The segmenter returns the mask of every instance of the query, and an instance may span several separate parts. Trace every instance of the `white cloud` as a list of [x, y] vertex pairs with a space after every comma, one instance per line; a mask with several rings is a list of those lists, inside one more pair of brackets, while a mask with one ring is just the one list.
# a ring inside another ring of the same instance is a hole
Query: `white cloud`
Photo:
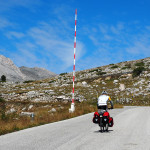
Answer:
[[147, 40], [150, 40], [150, 39], [148, 39], [144, 42], [141, 40], [134, 41], [133, 44], [132, 44], [125, 50], [129, 53], [135, 55], [140, 55], [144, 57], [149, 57], [150, 55], [150, 42]]
[[[43, 22], [39, 23], [37, 27], [30, 28], [26, 33], [13, 32], [9, 32], [7, 36], [10, 38], [16, 37], [20, 38], [23, 37], [23, 39], [20, 39], [18, 43], [16, 43], [16, 46], [18, 50], [16, 54], [12, 54], [11, 57], [16, 58], [17, 62], [15, 63], [19, 66], [23, 65], [28, 66], [34, 66], [32, 65], [38, 66], [45, 67], [50, 70], [53, 69], [52, 71], [56, 72], [63, 72], [73, 65], [74, 45], [74, 35], [70, 35], [69, 34], [68, 31], [64, 30], [63, 32], [59, 32], [62, 30], [59, 28], [60, 24], [54, 25], [56, 26]], [[85, 51], [84, 48], [85, 50], [83, 43], [77, 40], [76, 60], [79, 60], [83, 55]], [[67, 33], [70, 36], [68, 36], [64, 37]], [[69, 37], [73, 37], [69, 39]]]
[[11, 39], [14, 38], [18, 38], [19, 39], [25, 36], [24, 33], [13, 31], [9, 32], [8, 33], [7, 31], [6, 36]]
[[13, 23], [10, 22], [5, 18], [0, 17], [0, 30], [7, 27], [13, 26]]
[[99, 24], [99, 28], [102, 33], [105, 34], [107, 33], [109, 28], [108, 29], [108, 25], [104, 24], [100, 23], [102, 24]]
[[116, 34], [120, 34], [121, 30], [125, 29], [124, 28], [124, 24], [122, 23], [117, 23], [117, 25], [115, 26], [111, 26], [110, 28], [112, 33]]
[[[43, 50], [47, 53], [50, 53], [56, 56], [58, 60], [60, 60], [65, 64], [62, 64], [64, 69], [69, 67], [72, 66], [73, 60], [73, 54], [74, 46], [73, 39], [63, 39], [63, 37], [61, 38], [58, 33], [57, 30], [53, 29], [55, 27], [50, 26], [46, 26], [46, 27], [39, 28], [35, 28], [31, 29], [29, 33], [30, 35], [34, 40], [37, 45], [41, 46]], [[84, 45], [81, 42], [77, 41], [77, 51], [76, 58], [77, 60], [82, 56], [83, 52], [84, 48], [83, 50]]]
[[1, 7], [0, 12], [5, 12], [11, 9], [20, 6], [18, 7], [22, 7], [29, 8], [31, 10], [35, 7], [33, 6], [37, 6], [41, 4], [41, 0], [32, 1], [30, 0], [8, 0], [6, 1], [2, 0], [0, 1], [0, 5]]

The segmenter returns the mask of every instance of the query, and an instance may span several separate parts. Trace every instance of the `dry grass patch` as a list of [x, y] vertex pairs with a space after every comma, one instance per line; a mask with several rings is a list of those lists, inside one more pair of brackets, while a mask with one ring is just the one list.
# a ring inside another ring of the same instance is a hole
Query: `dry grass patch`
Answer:
[[[76, 109], [74, 113], [69, 113], [69, 109], [71, 105], [71, 103], [63, 104], [62, 102], [56, 103], [46, 104], [50, 106], [51, 107], [41, 107], [41, 106], [37, 104], [36, 108], [31, 110], [32, 111], [34, 111], [35, 115], [33, 120], [30, 116], [20, 116], [19, 114], [15, 113], [14, 113], [10, 115], [6, 115], [6, 119], [5, 120], [1, 120], [0, 118], [0, 135], [1, 135], [12, 132], [35, 126], [41, 125], [67, 119], [71, 118], [85, 114], [96, 111], [97, 110], [96, 106], [85, 102], [81, 103], [76, 102], [75, 107]], [[52, 112], [51, 109], [54, 108], [56, 109], [56, 112]]]

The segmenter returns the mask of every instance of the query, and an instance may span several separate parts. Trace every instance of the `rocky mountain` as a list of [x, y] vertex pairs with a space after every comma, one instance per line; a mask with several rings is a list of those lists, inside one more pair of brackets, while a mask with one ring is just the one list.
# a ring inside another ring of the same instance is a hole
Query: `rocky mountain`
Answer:
[[11, 59], [4, 57], [6, 56], [0, 55], [0, 76], [4, 75], [6, 76], [8, 81], [20, 81], [25, 79], [25, 75], [21, 72], [19, 68], [16, 66], [15, 65]]
[[3, 75], [5, 75], [7, 79], [7, 81], [12, 81], [16, 82], [17, 81], [34, 80], [38, 80], [48, 78], [56, 75], [56, 74], [47, 70], [43, 68], [39, 68], [37, 67], [33, 68], [23, 67], [18, 68], [13, 62], [11, 59], [4, 57], [6, 56], [0, 55], [0, 78]]
[[[103, 90], [106, 90], [112, 98], [114, 103], [118, 103], [138, 105], [150, 105], [150, 57], [144, 59], [132, 61], [128, 61], [115, 64], [111, 64], [104, 66], [76, 72], [75, 81], [75, 100], [80, 101], [90, 101], [97, 102], [97, 96], [100, 95]], [[71, 101], [72, 93], [72, 73], [64, 73], [57, 76], [48, 79], [26, 83], [13, 83], [15, 84], [7, 83], [0, 83], [0, 92], [2, 97], [8, 101], [20, 101], [43, 102], [51, 102], [63, 101], [67, 102]]]

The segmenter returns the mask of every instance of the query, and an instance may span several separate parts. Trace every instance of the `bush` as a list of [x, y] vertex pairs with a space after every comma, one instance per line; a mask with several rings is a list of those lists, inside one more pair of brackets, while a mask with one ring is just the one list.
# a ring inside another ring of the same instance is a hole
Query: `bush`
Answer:
[[135, 77], [139, 76], [142, 72], [143, 71], [146, 69], [143, 67], [137, 67], [139, 68], [135, 68], [133, 71], [133, 75], [132, 73], [133, 77]]
[[4, 75], [1, 76], [1, 81], [4, 82], [6, 82], [6, 76]]
[[111, 69], [114, 69], [119, 67], [116, 65], [112, 66]]
[[65, 73], [61, 73], [60, 75], [64, 75], [68, 73], [66, 71]]
[[22, 82], [24, 83], [30, 83], [35, 81], [33, 80], [29, 80], [27, 81]]
[[136, 63], [135, 66], [143, 67], [144, 66], [144, 62], [138, 62], [140, 63]]
[[97, 72], [100, 70], [98, 69], [93, 69], [95, 70], [90, 70], [89, 73], [96, 71]]
[[126, 64], [123, 68], [122, 66], [122, 70], [126, 69], [130, 69], [131, 68], [131, 64]]
[[97, 75], [103, 75], [107, 73], [105, 72], [100, 72], [102, 71], [98, 72], [97, 71]]
[[54, 83], [55, 81], [56, 80], [53, 80], [49, 81], [49, 83]]
[[1, 120], [6, 120], [7, 119], [5, 113], [6, 109], [5, 100], [4, 99], [0, 97], [0, 108]]
[[1, 96], [0, 99], [0, 103], [4, 103], [5, 101]]

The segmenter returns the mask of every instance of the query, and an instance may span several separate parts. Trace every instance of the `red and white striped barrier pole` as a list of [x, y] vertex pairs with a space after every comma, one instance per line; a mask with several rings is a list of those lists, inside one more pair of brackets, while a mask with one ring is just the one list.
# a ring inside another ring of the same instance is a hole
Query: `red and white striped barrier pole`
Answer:
[[74, 97], [74, 88], [75, 74], [75, 59], [76, 45], [76, 31], [77, 17], [77, 8], [75, 11], [75, 31], [74, 44], [74, 59], [73, 72], [73, 85], [72, 96], [72, 100], [71, 109], [70, 107], [69, 112], [74, 112], [75, 110]]

